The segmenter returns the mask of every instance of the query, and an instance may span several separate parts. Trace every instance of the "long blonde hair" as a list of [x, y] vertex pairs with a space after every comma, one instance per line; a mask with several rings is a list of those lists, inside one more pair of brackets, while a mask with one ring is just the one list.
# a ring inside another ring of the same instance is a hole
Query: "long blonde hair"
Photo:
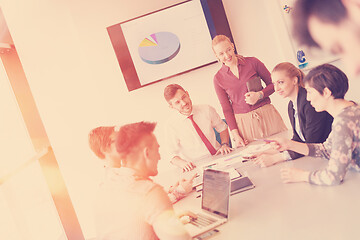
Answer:
[[302, 71], [291, 63], [289, 62], [283, 62], [278, 64], [277, 64], [272, 71], [273, 72], [280, 71], [284, 71], [288, 77], [293, 78], [293, 77], [297, 77], [298, 81], [298, 86], [304, 87], [303, 78], [304, 80], [305, 75]]

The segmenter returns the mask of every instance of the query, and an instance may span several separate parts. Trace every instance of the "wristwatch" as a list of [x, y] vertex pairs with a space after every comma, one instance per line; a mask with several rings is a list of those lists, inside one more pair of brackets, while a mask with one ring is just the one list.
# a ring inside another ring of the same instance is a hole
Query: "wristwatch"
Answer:
[[229, 143], [222, 143], [221, 146], [225, 145], [229, 146]]
[[261, 91], [259, 91], [260, 95], [259, 100], [263, 98], [264, 97], [264, 93]]

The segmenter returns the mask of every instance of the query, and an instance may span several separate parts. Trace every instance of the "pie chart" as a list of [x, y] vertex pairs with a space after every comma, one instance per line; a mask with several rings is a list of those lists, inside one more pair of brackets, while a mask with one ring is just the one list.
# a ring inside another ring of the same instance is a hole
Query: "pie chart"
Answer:
[[169, 61], [177, 55], [180, 50], [180, 42], [178, 37], [174, 34], [170, 32], [158, 32], [150, 35], [143, 39], [139, 45], [138, 51], [141, 59], [145, 62], [149, 64], [161, 64]]

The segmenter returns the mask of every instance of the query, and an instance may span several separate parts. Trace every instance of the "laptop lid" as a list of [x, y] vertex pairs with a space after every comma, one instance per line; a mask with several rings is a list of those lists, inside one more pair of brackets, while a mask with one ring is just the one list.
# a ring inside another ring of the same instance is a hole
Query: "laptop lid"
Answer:
[[213, 214], [226, 218], [228, 218], [229, 205], [230, 193], [230, 174], [227, 172], [211, 169], [205, 169], [203, 175], [203, 182], [202, 199], [202, 203], [201, 205], [202, 209]]

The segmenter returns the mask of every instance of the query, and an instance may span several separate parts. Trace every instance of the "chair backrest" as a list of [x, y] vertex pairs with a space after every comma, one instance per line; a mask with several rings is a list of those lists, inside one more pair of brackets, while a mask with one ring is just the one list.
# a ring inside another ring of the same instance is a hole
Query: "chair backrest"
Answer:
[[[221, 145], [221, 142], [220, 133], [215, 130], [217, 129], [213, 128], [213, 129], [215, 133], [216, 139]], [[232, 147], [232, 145], [230, 137], [229, 138], [229, 147]], [[227, 124], [226, 120], [225, 119], [221, 119], [226, 123]]]

